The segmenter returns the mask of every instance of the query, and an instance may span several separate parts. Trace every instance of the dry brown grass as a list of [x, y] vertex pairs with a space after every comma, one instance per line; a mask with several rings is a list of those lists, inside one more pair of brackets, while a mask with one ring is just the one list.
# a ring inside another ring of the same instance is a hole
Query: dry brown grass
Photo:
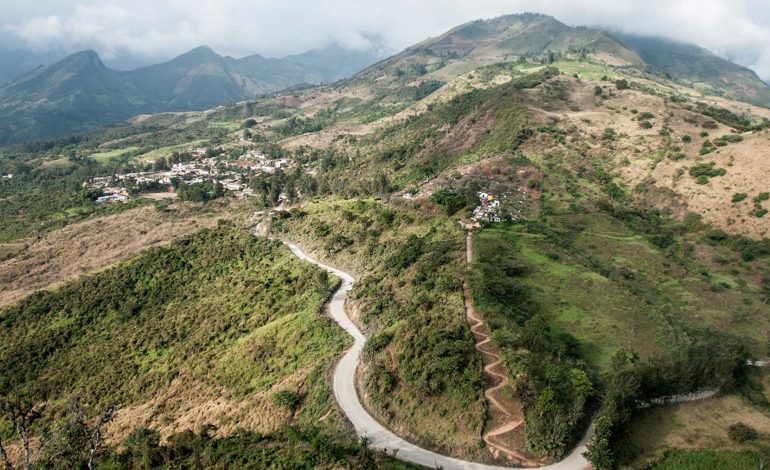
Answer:
[[[561, 77], [552, 82], [566, 91], [567, 100], [549, 99], [540, 87], [523, 93], [536, 121], [566, 129], [577, 129], [581, 138], [572, 144], [585, 145], [585, 157], [599, 159], [621, 177], [630, 190], [644, 182], [650, 189], [634, 195], [640, 202], [660, 208], [673, 209], [674, 216], [683, 216], [689, 211], [698, 213], [707, 222], [730, 233], [758, 238], [770, 236], [770, 215], [760, 218], [754, 217], [752, 197], [770, 190], [770, 164], [770, 131], [742, 134], [744, 141], [729, 144], [703, 156], [698, 154], [703, 142], [734, 133], [727, 126], [720, 124], [705, 137], [699, 135], [704, 129], [701, 124], [712, 119], [692, 112], [674, 103], [635, 90], [615, 91], [614, 86], [605, 82], [578, 81], [568, 77]], [[704, 162], [714, 162], [718, 168], [726, 168], [726, 175], [710, 178], [708, 184], [700, 185], [688, 173], [689, 168]], [[527, 154], [558, 153], [565, 151], [561, 148], [546, 148], [542, 140], [536, 137], [527, 142], [521, 149]], [[749, 111], [764, 117], [769, 111], [724, 100], [717, 100], [718, 104], [742, 113]], [[645, 111], [653, 114], [651, 129], [643, 129], [639, 124], [638, 116]], [[594, 95], [595, 85], [601, 85], [615, 93], [614, 97], [603, 99]], [[673, 147], [679, 147], [686, 157], [675, 161], [666, 157]], [[610, 142], [602, 140], [602, 135], [608, 127], [614, 130], [616, 138]], [[749, 197], [741, 203], [730, 202], [734, 193], [748, 193]], [[692, 143], [681, 142], [684, 135], [692, 137]], [[670, 136], [660, 134], [664, 126], [669, 130]]]
[[[756, 449], [748, 444], [739, 444], [731, 440], [728, 435], [728, 427], [738, 422], [743, 422], [765, 435], [760, 439], [765, 443], [770, 443], [770, 415], [748, 405], [741, 397], [731, 395], [704, 400], [672, 405], [654, 407], [644, 411], [639, 419], [635, 420], [631, 430], [631, 439], [642, 451], [639, 462], [667, 449], [706, 449], [739, 451]], [[768, 390], [767, 377], [765, 383], [766, 394]]]
[[[122, 442], [131, 431], [141, 427], [147, 427], [158, 431], [163, 441], [174, 434], [189, 430], [196, 432], [206, 425], [215, 425], [214, 435], [226, 436], [237, 430], [243, 430], [268, 434], [279, 430], [294, 419], [291, 412], [274, 404], [272, 400], [273, 394], [280, 390], [301, 390], [314, 364], [310, 364], [276, 381], [271, 387], [255, 391], [243, 396], [231, 396], [224, 387], [212, 385], [192, 376], [180, 376], [146, 402], [121, 408], [108, 429], [109, 440], [114, 443]], [[344, 421], [334, 404], [330, 402], [327, 412], [318, 420], [333, 428], [341, 428]]]
[[36, 290], [48, 287], [94, 270], [101, 269], [138, 253], [148, 248], [171, 242], [215, 224], [219, 218], [231, 219], [236, 216], [224, 206], [221, 211], [203, 213], [195, 206], [187, 204], [174, 204], [166, 211], [159, 211], [150, 206], [128, 210], [118, 214], [88, 220], [56, 230], [35, 241], [27, 241], [27, 247], [19, 250], [17, 245], [15, 256], [0, 263], [0, 285], [4, 286], [0, 294], [0, 307], [6, 306]]

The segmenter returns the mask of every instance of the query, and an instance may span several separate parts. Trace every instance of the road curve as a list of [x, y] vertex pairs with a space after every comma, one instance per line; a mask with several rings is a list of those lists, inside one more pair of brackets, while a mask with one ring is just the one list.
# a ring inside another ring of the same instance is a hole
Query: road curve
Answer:
[[[329, 313], [338, 324], [353, 337], [354, 342], [351, 348], [346, 351], [334, 370], [333, 381], [333, 390], [335, 398], [341, 409], [354, 426], [358, 435], [367, 437], [372, 448], [384, 451], [401, 460], [431, 468], [441, 467], [445, 470], [501, 470], [513, 467], [489, 465], [467, 461], [438, 454], [413, 444], [399, 437], [387, 429], [368, 413], [359, 400], [355, 385], [355, 374], [366, 338], [347, 315], [344, 304], [347, 294], [353, 288], [354, 278], [349, 274], [319, 262], [306, 254], [294, 244], [284, 241], [284, 243], [298, 258], [316, 265], [339, 277], [343, 281], [329, 303]], [[593, 424], [574, 450], [563, 461], [538, 468], [546, 470], [583, 470], [591, 466], [582, 455], [593, 432]]]

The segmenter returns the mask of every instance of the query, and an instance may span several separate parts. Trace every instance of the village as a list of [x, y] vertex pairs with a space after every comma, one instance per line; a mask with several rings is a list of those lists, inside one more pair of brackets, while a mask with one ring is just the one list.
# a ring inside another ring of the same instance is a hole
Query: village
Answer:
[[223, 149], [219, 148], [200, 147], [190, 149], [182, 154], [176, 154], [170, 158], [171, 165], [165, 157], [155, 161], [152, 170], [138, 171], [92, 178], [82, 184], [86, 188], [100, 191], [101, 195], [95, 199], [96, 205], [111, 202], [127, 202], [132, 195], [159, 197], [175, 197], [175, 189], [183, 184], [190, 186], [211, 181], [217, 182], [222, 185], [223, 189], [232, 193], [238, 197], [249, 197], [254, 195], [247, 183], [250, 176], [262, 173], [272, 174], [279, 170], [289, 169], [294, 165], [289, 158], [273, 158], [255, 149], [250, 149], [233, 160], [227, 159]]

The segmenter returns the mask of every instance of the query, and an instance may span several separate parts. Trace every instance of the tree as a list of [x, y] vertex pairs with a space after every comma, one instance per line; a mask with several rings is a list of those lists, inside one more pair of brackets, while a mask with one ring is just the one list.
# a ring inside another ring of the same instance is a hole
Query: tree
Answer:
[[170, 169], [168, 161], [165, 157], [160, 157], [154, 161], [154, 165], [153, 166], [155, 171], [167, 171]]
[[74, 399], [69, 404], [69, 410], [73, 416], [73, 422], [86, 445], [88, 453], [87, 462], [87, 466], [89, 470], [93, 470], [94, 457], [99, 450], [103, 442], [103, 426], [107, 424], [113, 420], [118, 407], [114, 404], [107, 405], [99, 417], [91, 425], [87, 422], [84, 412], [80, 405], [79, 399]]
[[[46, 404], [37, 404], [37, 401], [27, 396], [23, 396], [17, 391], [9, 398], [4, 398], [0, 399], [0, 416], [4, 416], [9, 420], [21, 443], [24, 452], [23, 469], [30, 470], [35, 461], [32, 459], [31, 440], [31, 436], [32, 428], [42, 417]], [[44, 432], [38, 445], [38, 456], [47, 442], [47, 432]], [[2, 452], [6, 468], [12, 468], [4, 449]]]
[[431, 200], [444, 210], [448, 215], [452, 215], [464, 207], [466, 202], [465, 197], [452, 191], [446, 190], [441, 190], [436, 192], [431, 196]]

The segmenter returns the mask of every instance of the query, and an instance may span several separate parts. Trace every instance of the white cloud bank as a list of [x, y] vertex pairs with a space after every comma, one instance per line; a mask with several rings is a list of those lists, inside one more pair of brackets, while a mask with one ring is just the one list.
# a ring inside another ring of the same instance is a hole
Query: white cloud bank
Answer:
[[136, 57], [146, 61], [164, 60], [204, 43], [219, 52], [237, 57], [254, 53], [270, 56], [281, 56], [327, 45], [334, 42], [353, 48], [368, 47], [372, 38], [380, 38], [391, 52], [470, 20], [526, 11], [545, 12], [568, 24], [599, 26], [639, 34], [663, 36], [700, 45], [755, 70], [763, 77], [770, 78], [770, 10], [764, 0], [410, 0], [81, 0], [4, 0], [0, 6], [0, 28], [5, 40], [36, 50], [62, 49], [69, 52], [86, 48], [95, 49], [108, 60], [118, 57]]

